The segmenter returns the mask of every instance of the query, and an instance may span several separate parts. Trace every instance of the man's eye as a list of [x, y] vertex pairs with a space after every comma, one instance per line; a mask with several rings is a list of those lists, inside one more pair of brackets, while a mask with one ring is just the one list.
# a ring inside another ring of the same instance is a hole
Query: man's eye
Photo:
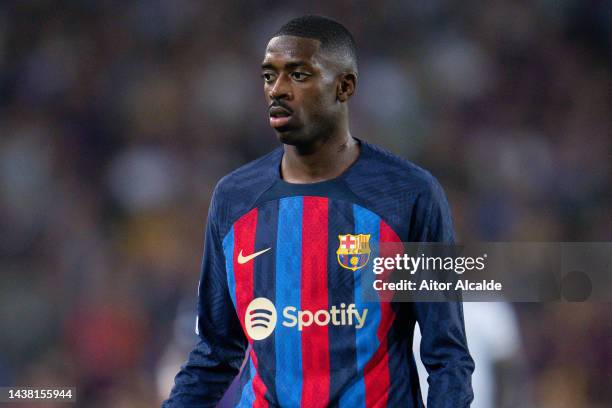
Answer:
[[299, 72], [292, 72], [291, 75], [293, 78], [294, 79], [298, 81], [302, 81], [306, 79], [306, 78], [311, 75], [305, 73]]
[[265, 82], [269, 83], [269, 82], [273, 81], [274, 77], [272, 73], [262, 73], [261, 77], [263, 78]]

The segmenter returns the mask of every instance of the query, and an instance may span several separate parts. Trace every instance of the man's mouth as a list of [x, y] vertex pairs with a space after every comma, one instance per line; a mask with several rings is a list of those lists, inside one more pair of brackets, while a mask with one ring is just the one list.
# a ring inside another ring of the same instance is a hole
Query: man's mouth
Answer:
[[269, 109], [269, 116], [270, 114], [269, 122], [271, 127], [276, 128], [282, 127], [288, 124], [291, 118], [291, 112], [283, 107], [279, 106], [274, 106]]

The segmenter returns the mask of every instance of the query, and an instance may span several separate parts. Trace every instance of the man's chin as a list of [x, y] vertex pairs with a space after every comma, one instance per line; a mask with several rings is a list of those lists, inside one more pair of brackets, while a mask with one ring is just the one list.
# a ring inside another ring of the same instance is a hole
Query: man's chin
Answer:
[[282, 127], [274, 128], [278, 139], [281, 143], [291, 145], [298, 145], [302, 143], [302, 139], [301, 135], [299, 131], [293, 127], [287, 126]]

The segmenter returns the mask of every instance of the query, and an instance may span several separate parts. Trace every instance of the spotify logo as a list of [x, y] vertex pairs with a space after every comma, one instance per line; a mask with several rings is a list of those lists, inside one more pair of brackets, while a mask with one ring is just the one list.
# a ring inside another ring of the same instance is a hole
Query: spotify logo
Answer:
[[267, 298], [260, 297], [252, 300], [247, 309], [245, 315], [245, 327], [248, 334], [253, 340], [261, 340], [267, 338], [274, 330], [276, 325], [277, 317], [276, 309], [273, 303]]
[[[333, 305], [330, 309], [312, 310], [300, 310], [293, 306], [287, 306], [282, 309], [282, 316], [284, 319], [281, 323], [283, 327], [294, 328], [301, 332], [313, 325], [320, 326], [354, 326], [356, 330], [363, 328], [366, 323], [368, 309], [366, 308], [359, 310], [354, 303], [350, 304], [341, 303], [340, 305]], [[263, 297], [259, 297], [252, 300], [248, 306], [245, 315], [245, 326], [248, 336], [253, 340], [263, 340], [270, 336], [274, 330], [277, 322], [277, 313], [275, 305], [268, 299]]]

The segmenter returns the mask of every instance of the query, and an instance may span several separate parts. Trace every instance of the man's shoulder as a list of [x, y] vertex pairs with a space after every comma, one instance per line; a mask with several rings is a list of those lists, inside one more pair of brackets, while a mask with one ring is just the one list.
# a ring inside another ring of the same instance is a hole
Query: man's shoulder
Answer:
[[217, 225], [221, 236], [225, 236], [231, 225], [236, 219], [250, 210], [258, 197], [273, 185], [278, 176], [278, 165], [282, 156], [282, 148], [277, 148], [271, 152], [238, 168], [220, 179], [215, 187], [211, 207], [211, 214]]
[[279, 147], [265, 155], [254, 160], [232, 171], [220, 179], [215, 188], [215, 192], [219, 197], [229, 198], [226, 196], [243, 195], [245, 194], [250, 195], [257, 194], [258, 191], [267, 189], [276, 179], [278, 172], [278, 167], [282, 153], [282, 148]]
[[349, 187], [367, 208], [380, 215], [395, 232], [404, 240], [412, 240], [415, 235], [414, 228], [416, 217], [424, 211], [436, 207], [446, 207], [445, 195], [439, 183], [429, 171], [376, 145], [362, 142], [362, 158], [356, 163], [357, 168], [348, 173], [347, 182]]
[[[367, 156], [361, 166], [359, 175], [351, 181], [351, 188], [356, 191], [362, 197], [369, 200], [370, 207], [383, 216], [400, 237], [404, 237], [407, 241], [432, 240], [452, 240], [452, 222], [448, 213], [448, 205], [445, 194], [440, 184], [430, 172], [411, 162], [374, 145], [366, 145]], [[422, 235], [422, 231], [426, 231], [425, 224], [440, 217], [443, 227], [437, 229], [451, 235], [431, 237]]]
[[389, 193], [405, 193], [416, 194], [425, 192], [429, 193], [433, 190], [437, 190], [441, 188], [439, 183], [435, 177], [427, 170], [408, 160], [398, 156], [379, 146], [368, 143], [363, 143], [366, 153], [361, 170], [363, 178], [369, 178], [371, 183], [375, 183], [379, 189], [388, 190]]

